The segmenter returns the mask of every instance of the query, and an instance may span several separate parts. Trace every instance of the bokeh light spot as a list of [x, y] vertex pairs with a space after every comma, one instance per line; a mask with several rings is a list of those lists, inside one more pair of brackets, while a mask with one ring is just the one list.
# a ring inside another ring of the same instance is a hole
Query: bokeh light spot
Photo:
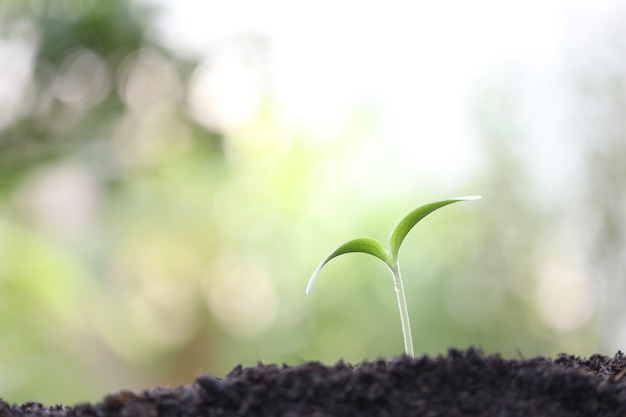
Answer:
[[277, 296], [271, 280], [261, 263], [250, 260], [239, 259], [233, 256], [224, 255], [220, 261], [219, 273], [207, 280], [206, 301], [209, 308], [225, 331], [235, 336], [244, 338], [258, 335], [270, 327], [274, 322], [277, 311]]
[[99, 103], [107, 96], [110, 90], [110, 81], [107, 67], [105, 63], [99, 55], [88, 49], [81, 49], [72, 53], [64, 60], [59, 69], [53, 84], [53, 90], [56, 97], [65, 102], [78, 105], [82, 107], [90, 107]]
[[213, 62], [207, 62], [196, 69], [190, 81], [189, 104], [191, 112], [198, 121], [209, 127], [227, 129], [232, 128], [244, 122], [254, 114], [260, 105], [261, 87], [258, 78], [254, 73], [253, 69], [248, 66], [238, 57], [224, 56]]
[[536, 300], [538, 312], [545, 323], [556, 330], [563, 332], [570, 332], [582, 326], [590, 317], [594, 309], [594, 302], [593, 287], [585, 275], [573, 268], [564, 265], [559, 267], [551, 267], [541, 279], [538, 286]]

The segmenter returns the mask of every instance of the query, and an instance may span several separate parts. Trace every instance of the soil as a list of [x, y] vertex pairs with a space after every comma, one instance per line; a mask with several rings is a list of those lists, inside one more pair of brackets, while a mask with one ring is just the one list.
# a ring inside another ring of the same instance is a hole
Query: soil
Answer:
[[497, 355], [486, 355], [475, 349], [463, 351], [451, 349], [446, 356], [413, 358], [402, 356], [389, 360], [380, 360], [353, 365], [340, 362], [330, 367], [317, 362], [307, 362], [297, 366], [260, 365], [246, 368], [238, 366], [222, 379], [209, 375], [200, 376], [190, 384], [174, 388], [160, 387], [138, 392], [123, 391], [106, 396], [100, 403], [47, 407], [35, 402], [14, 406], [0, 400], [0, 417], [20, 416], [79, 417], [154, 417], [275, 416], [279, 417], [402, 416], [448, 417], [463, 416], [481, 417], [538, 416], [595, 416], [626, 417], [626, 359], [620, 351], [612, 358], [596, 354], [587, 359], [563, 354], [554, 359], [540, 357], [528, 359], [506, 360]]

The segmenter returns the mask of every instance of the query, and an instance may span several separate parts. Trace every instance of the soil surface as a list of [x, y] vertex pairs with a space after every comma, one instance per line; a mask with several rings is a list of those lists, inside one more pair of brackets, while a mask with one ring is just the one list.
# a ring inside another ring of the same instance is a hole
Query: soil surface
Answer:
[[381, 360], [353, 365], [340, 362], [332, 366], [309, 362], [296, 366], [261, 365], [247, 368], [237, 367], [222, 379], [208, 375], [200, 376], [191, 384], [174, 388], [160, 387], [138, 392], [123, 391], [106, 396], [100, 403], [47, 407], [35, 402], [15, 406], [0, 400], [0, 416], [153, 417], [273, 416], [282, 417], [313, 416], [317, 417], [364, 416], [470, 416], [474, 417], [545, 416], [597, 416], [626, 417], [626, 359], [620, 351], [613, 358], [597, 355], [584, 359], [568, 355], [561, 355], [555, 359], [537, 357], [523, 360], [505, 360], [496, 355], [486, 355], [475, 349], [464, 351], [451, 349], [446, 356], [413, 358], [402, 356], [389, 361]]

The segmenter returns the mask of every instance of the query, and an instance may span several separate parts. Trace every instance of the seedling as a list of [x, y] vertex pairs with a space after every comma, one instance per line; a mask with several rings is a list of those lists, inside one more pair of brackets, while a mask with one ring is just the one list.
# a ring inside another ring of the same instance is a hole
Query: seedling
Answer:
[[388, 247], [384, 248], [379, 241], [369, 238], [357, 238], [344, 243], [324, 258], [313, 273], [307, 285], [305, 293], [309, 294], [313, 284], [322, 267], [332, 259], [340, 255], [353, 252], [360, 252], [369, 254], [383, 261], [389, 269], [392, 275], [399, 309], [404, 342], [405, 353], [409, 356], [414, 356], [412, 337], [404, 288], [398, 258], [398, 254], [402, 243], [409, 232], [417, 223], [429, 214], [442, 207], [459, 201], [476, 200], [483, 198], [478, 196], [466, 196], [457, 198], [430, 203], [422, 206], [412, 211], [400, 221], [391, 234]]

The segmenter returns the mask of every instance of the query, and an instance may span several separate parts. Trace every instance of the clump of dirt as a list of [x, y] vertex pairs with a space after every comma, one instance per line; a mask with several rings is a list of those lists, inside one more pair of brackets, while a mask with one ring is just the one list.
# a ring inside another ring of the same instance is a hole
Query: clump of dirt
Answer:
[[14, 406], [0, 400], [0, 417], [36, 416], [59, 417], [165, 417], [270, 416], [287, 417], [310, 416], [322, 417], [387, 416], [467, 416], [582, 417], [597, 416], [626, 417], [626, 359], [620, 351], [612, 358], [596, 354], [587, 359], [563, 354], [554, 359], [539, 357], [521, 360], [506, 360], [497, 355], [486, 355], [475, 349], [464, 351], [451, 349], [446, 356], [411, 358], [404, 356], [352, 365], [341, 362], [329, 367], [318, 362], [307, 362], [297, 366], [260, 365], [246, 368], [238, 366], [222, 379], [209, 375], [200, 376], [191, 384], [174, 388], [162, 387], [148, 389], [139, 393], [124, 391], [106, 396], [100, 403], [47, 407], [35, 402]]

